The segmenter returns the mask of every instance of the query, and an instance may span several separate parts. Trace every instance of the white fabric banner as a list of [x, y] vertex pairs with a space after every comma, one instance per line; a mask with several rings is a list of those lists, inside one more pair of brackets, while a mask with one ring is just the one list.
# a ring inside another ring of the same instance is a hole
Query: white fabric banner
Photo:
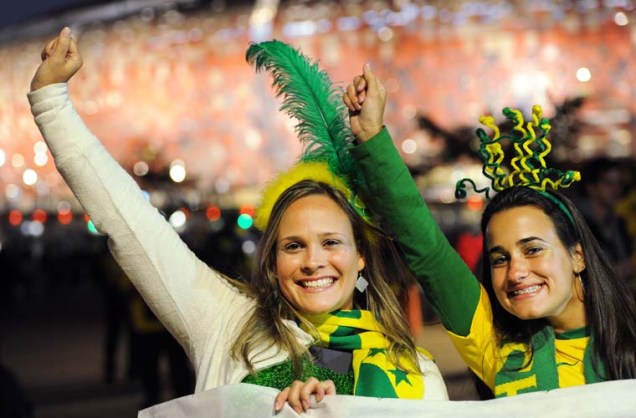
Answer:
[[383, 418], [389, 417], [414, 418], [448, 417], [477, 418], [553, 417], [564, 418], [613, 418], [636, 417], [636, 379], [630, 380], [614, 381], [533, 393], [485, 401], [421, 401], [357, 397], [345, 395], [328, 396], [323, 401], [312, 406], [306, 413], [299, 415], [287, 405], [276, 415], [273, 410], [274, 397], [279, 392], [275, 389], [247, 384], [232, 384], [172, 400], [140, 411], [137, 418], [164, 418], [171, 417], [203, 418], [218, 417], [223, 418], [300, 417], [332, 418], [347, 417]]

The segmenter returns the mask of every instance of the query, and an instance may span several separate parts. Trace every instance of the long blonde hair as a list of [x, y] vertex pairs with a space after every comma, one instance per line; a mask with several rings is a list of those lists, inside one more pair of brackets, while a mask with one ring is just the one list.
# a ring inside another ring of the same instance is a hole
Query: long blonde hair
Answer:
[[364, 274], [370, 284], [364, 293], [354, 292], [354, 307], [371, 311], [384, 329], [385, 335], [390, 342], [389, 357], [395, 364], [400, 364], [399, 356], [403, 353], [414, 368], [420, 370], [414, 340], [398, 298], [406, 297], [408, 284], [412, 283], [410, 274], [406, 268], [393, 242], [383, 231], [362, 218], [350, 205], [341, 192], [324, 183], [311, 180], [304, 180], [288, 188], [280, 197], [274, 206], [268, 224], [264, 231], [256, 253], [254, 267], [249, 285], [236, 283], [242, 290], [257, 301], [256, 307], [249, 315], [231, 349], [231, 353], [235, 359], [241, 359], [254, 375], [253, 358], [254, 354], [275, 345], [289, 352], [295, 373], [300, 376], [302, 372], [302, 358], [310, 356], [308, 349], [299, 342], [282, 320], [296, 320], [311, 330], [315, 330], [312, 324], [280, 294], [275, 270], [276, 264], [276, 249], [278, 230], [284, 212], [295, 201], [306, 196], [319, 194], [328, 196], [342, 208], [351, 222], [357, 249], [366, 262]]

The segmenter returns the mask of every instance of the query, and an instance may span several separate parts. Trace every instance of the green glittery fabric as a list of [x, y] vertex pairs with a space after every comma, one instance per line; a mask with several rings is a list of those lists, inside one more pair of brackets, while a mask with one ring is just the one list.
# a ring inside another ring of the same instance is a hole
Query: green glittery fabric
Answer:
[[290, 360], [263, 370], [258, 371], [257, 376], [249, 375], [244, 378], [242, 382], [262, 386], [275, 388], [281, 390], [291, 385], [294, 380], [306, 381], [310, 377], [314, 377], [321, 381], [329, 379], [335, 383], [337, 394], [349, 395], [353, 395], [354, 381], [353, 371], [343, 374], [316, 365], [307, 359], [303, 359], [303, 371], [302, 376], [296, 377]]

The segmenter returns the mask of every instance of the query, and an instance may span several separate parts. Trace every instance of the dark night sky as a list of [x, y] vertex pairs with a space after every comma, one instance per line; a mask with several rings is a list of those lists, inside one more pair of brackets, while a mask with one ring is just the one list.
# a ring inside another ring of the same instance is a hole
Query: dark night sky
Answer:
[[26, 1], [12, 1], [10, 5], [5, 5], [0, 16], [0, 29], [9, 25], [17, 24], [38, 18], [44, 17], [48, 15], [58, 13], [91, 4], [108, 3], [104, 0], [28, 0]]
[[[12, 25], [30, 22], [32, 20], [44, 18], [55, 15], [75, 9], [86, 7], [91, 5], [123, 3], [123, 2], [134, 3], [129, 0], [21, 0], [17, 1], [12, 1], [8, 7], [4, 7], [0, 15], [0, 30]], [[175, 3], [191, 3], [191, 5], [204, 5], [216, 2], [228, 6], [232, 6], [242, 4], [250, 4], [254, 2], [253, 0], [201, 0], [195, 1], [175, 0]], [[139, 2], [152, 6], [153, 0], [142, 0]], [[157, 0], [157, 3], [167, 3], [167, 0]]]

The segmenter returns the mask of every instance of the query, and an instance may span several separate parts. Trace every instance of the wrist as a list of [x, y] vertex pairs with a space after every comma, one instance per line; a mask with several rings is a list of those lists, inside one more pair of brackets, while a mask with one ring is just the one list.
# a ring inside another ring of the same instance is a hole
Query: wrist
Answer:
[[359, 133], [356, 137], [360, 142], [365, 142], [376, 136], [379, 132], [380, 133], [384, 126], [382, 124], [382, 126], [365, 129]]

